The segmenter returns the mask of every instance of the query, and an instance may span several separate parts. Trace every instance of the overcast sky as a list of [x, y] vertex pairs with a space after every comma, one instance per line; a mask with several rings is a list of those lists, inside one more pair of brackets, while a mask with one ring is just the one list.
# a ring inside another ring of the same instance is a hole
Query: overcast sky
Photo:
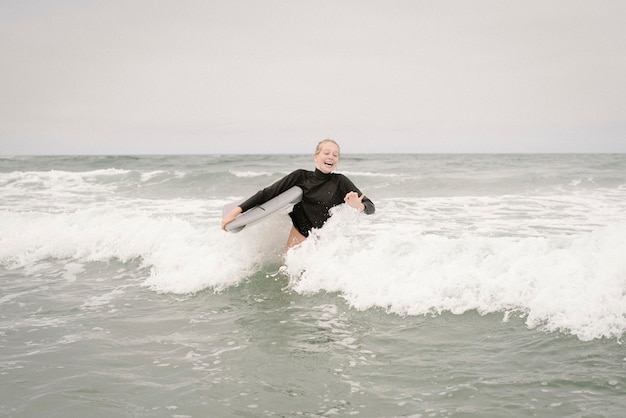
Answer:
[[309, 153], [320, 138], [332, 137], [341, 143], [343, 153], [405, 152], [626, 152], [626, 0], [428, 0], [168, 0], [0, 0], [0, 154]]

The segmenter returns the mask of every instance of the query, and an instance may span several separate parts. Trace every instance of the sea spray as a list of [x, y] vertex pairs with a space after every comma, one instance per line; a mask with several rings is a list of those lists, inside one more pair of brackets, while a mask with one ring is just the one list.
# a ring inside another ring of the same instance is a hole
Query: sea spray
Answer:
[[626, 232], [626, 225], [617, 225], [578, 235], [518, 238], [465, 235], [455, 238], [426, 234], [417, 235], [365, 232], [355, 222], [349, 210], [337, 212], [322, 229], [315, 231], [307, 241], [287, 254], [284, 272], [289, 276], [292, 290], [305, 294], [328, 292], [337, 293], [356, 309], [382, 308], [391, 313], [402, 315], [433, 315], [448, 311], [458, 315], [474, 309], [482, 314], [516, 312], [525, 316], [528, 327], [541, 327], [546, 330], [569, 332], [584, 340], [605, 337], [620, 337], [626, 329], [626, 261], [622, 256], [626, 251], [626, 244], [621, 238]]
[[139, 209], [118, 209], [109, 207], [80, 210], [66, 213], [39, 213], [35, 212], [7, 213], [0, 215], [0, 230], [5, 231], [0, 241], [0, 263], [8, 269], [17, 269], [49, 259], [71, 260], [82, 263], [93, 262], [106, 262], [115, 259], [124, 263], [139, 259], [141, 268], [148, 268], [150, 273], [144, 284], [158, 291], [178, 293], [192, 293], [208, 288], [218, 291], [238, 283], [256, 271], [264, 264], [277, 257], [285, 246], [281, 234], [270, 234], [268, 228], [280, 231], [280, 226], [271, 222], [256, 229], [248, 228], [238, 237], [219, 230], [216, 222], [211, 228], [195, 225], [179, 217], [167, 216], [157, 216]]

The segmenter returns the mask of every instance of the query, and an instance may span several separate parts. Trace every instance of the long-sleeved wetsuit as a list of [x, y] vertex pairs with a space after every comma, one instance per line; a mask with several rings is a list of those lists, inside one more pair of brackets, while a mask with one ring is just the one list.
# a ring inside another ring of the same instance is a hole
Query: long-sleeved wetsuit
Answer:
[[[262, 204], [294, 186], [299, 186], [303, 191], [302, 201], [296, 204], [290, 214], [294, 227], [305, 237], [309, 235], [309, 231], [313, 228], [321, 228], [330, 216], [329, 209], [343, 203], [345, 195], [352, 191], [362, 195], [361, 191], [344, 175], [332, 173], [326, 174], [317, 169], [311, 171], [300, 169], [294, 171], [266, 188], [261, 190], [239, 205], [244, 212], [255, 206]], [[372, 201], [365, 196], [362, 201], [365, 207], [364, 211], [367, 215], [374, 213], [375, 207]]]

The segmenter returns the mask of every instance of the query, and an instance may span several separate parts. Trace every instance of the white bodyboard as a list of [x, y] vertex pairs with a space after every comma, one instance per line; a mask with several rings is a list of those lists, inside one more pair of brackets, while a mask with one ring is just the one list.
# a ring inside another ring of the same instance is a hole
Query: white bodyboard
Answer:
[[[298, 203], [302, 200], [303, 191], [300, 187], [295, 186], [264, 203], [254, 207], [241, 214], [232, 222], [226, 225], [225, 230], [235, 233], [240, 231], [246, 226], [259, 221], [287, 206]], [[223, 211], [223, 216], [230, 212], [234, 208], [244, 201], [237, 201], [224, 206]]]

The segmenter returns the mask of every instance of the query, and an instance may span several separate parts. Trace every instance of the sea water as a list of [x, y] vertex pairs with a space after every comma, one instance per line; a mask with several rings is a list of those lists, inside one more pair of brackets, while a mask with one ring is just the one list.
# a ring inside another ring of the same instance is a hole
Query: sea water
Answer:
[[338, 170], [349, 177], [376, 205], [376, 214], [366, 216], [344, 206], [335, 207], [332, 218], [300, 246], [285, 253], [284, 247], [290, 226], [287, 209], [234, 235], [219, 229], [223, 205], [250, 195], [297, 168], [313, 169], [312, 155], [85, 156], [0, 157], [0, 417], [255, 417], [259, 416], [466, 417], [538, 416], [621, 417], [626, 409], [626, 191], [626, 155], [343, 155]]

